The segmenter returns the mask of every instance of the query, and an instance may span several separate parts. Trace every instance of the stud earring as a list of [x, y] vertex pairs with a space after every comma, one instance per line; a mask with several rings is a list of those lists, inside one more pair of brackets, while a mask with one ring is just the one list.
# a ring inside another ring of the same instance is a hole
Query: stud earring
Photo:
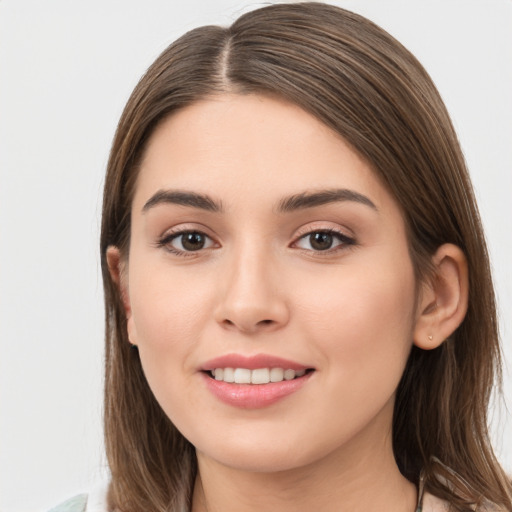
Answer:
[[428, 340], [431, 341], [433, 340], [433, 336], [432, 335], [428, 335]]

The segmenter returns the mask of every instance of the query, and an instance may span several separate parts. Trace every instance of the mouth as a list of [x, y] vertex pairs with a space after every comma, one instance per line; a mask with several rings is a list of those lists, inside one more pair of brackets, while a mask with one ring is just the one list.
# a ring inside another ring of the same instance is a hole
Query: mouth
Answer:
[[274, 367], [260, 368], [253, 369], [245, 368], [219, 367], [205, 372], [209, 377], [217, 381], [234, 384], [243, 384], [262, 385], [294, 380], [302, 377], [314, 371], [314, 368], [306, 368], [298, 369]]
[[206, 362], [200, 369], [207, 389], [218, 399], [228, 405], [243, 409], [260, 409], [276, 403], [298, 392], [305, 386], [315, 372], [315, 368], [271, 355], [262, 354], [247, 356], [236, 354], [228, 354]]

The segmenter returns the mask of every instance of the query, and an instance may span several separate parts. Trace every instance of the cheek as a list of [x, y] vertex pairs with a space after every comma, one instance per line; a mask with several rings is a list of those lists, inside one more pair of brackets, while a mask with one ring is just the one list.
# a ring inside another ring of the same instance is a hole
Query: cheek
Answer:
[[[393, 397], [404, 370], [412, 344], [413, 313], [415, 288], [412, 269], [402, 265], [385, 265], [382, 260], [382, 265], [364, 266], [359, 270], [353, 267], [341, 268], [327, 281], [317, 278], [305, 282], [301, 292], [301, 330], [314, 348], [322, 369], [318, 376], [324, 393], [324, 399], [318, 405], [329, 420], [325, 420], [322, 427], [326, 438], [350, 437], [364, 425], [369, 425], [385, 407], [388, 415], [386, 421], [391, 421]], [[317, 290], [312, 301], [310, 292], [313, 287]], [[387, 422], [384, 428], [390, 428]]]
[[193, 356], [200, 343], [201, 336], [207, 319], [208, 303], [210, 299], [207, 286], [199, 287], [197, 282], [192, 283], [183, 277], [184, 272], [170, 272], [168, 266], [155, 264], [150, 267], [152, 271], [136, 272], [138, 267], [134, 264], [135, 271], [130, 276], [130, 294], [132, 310], [131, 322], [136, 332], [136, 341], [143, 370], [149, 385], [155, 397], [166, 413], [177, 425], [181, 426], [179, 419], [187, 418], [188, 412], [197, 398], [193, 393], [183, 393], [183, 389], [193, 389], [191, 378], [194, 374], [197, 361]]
[[208, 283], [191, 282], [188, 274], [169, 270], [168, 266], [164, 264], [160, 265], [156, 264], [150, 270], [143, 272], [134, 272], [130, 276], [130, 301], [132, 309], [132, 321], [136, 331], [139, 345], [151, 345], [154, 349], [161, 350], [175, 346], [180, 341], [190, 341], [201, 324], [201, 318], [207, 309], [206, 305], [209, 301]]
[[182, 407], [182, 393], [173, 392], [184, 389], [189, 383], [187, 379], [195, 372], [197, 361], [193, 356], [200, 343], [201, 337], [208, 319], [209, 303], [211, 299], [208, 283], [191, 280], [188, 273], [169, 269], [169, 265], [155, 261], [150, 264], [137, 265], [134, 257], [130, 277], [130, 295], [132, 310], [131, 322], [136, 333], [136, 339], [131, 340], [137, 344], [142, 365], [147, 381], [155, 396], [168, 415], [172, 416], [176, 409]]
[[302, 328], [307, 331], [309, 336], [317, 341], [319, 349], [324, 353], [327, 364], [341, 364], [346, 371], [355, 374], [363, 368], [369, 372], [388, 366], [395, 367], [401, 372], [407, 358], [412, 342], [415, 288], [412, 265], [408, 258], [372, 260], [368, 265], [338, 267], [328, 277], [312, 276], [302, 284], [298, 306], [300, 310], [298, 317], [302, 319]]

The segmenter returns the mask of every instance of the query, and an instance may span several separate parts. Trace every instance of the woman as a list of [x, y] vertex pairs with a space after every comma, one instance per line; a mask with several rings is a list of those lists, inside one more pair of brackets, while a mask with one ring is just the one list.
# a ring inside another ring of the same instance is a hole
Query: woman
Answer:
[[273, 5], [241, 16], [230, 28], [204, 27], [188, 33], [164, 51], [136, 87], [121, 118], [112, 149], [105, 186], [101, 247], [106, 306], [107, 349], [105, 405], [106, 448], [112, 477], [105, 509], [126, 511], [333, 510], [512, 510], [511, 486], [493, 454], [487, 431], [487, 401], [500, 365], [494, 296], [482, 229], [459, 144], [443, 104], [430, 79], [416, 59], [388, 34], [360, 16], [324, 4]]

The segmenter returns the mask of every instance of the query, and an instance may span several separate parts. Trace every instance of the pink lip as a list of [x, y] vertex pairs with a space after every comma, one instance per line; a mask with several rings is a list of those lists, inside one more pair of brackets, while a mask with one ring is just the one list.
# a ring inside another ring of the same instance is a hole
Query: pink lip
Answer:
[[275, 368], [292, 369], [296, 371], [311, 368], [296, 362], [266, 354], [259, 354], [252, 356], [246, 356], [238, 354], [229, 354], [209, 360], [201, 366], [200, 370], [205, 371], [209, 371], [218, 368], [243, 368], [252, 370], [262, 368]]
[[202, 372], [202, 376], [205, 383], [210, 392], [220, 400], [225, 403], [232, 406], [244, 409], [257, 409], [269, 406], [299, 390], [309, 379], [314, 372], [308, 373], [301, 377], [292, 380], [265, 384], [241, 384], [229, 383], [215, 380], [206, 373]]
[[228, 354], [206, 361], [200, 368], [204, 382], [210, 392], [221, 401], [232, 406], [245, 409], [257, 409], [271, 405], [299, 390], [309, 379], [314, 372], [309, 372], [302, 376], [291, 380], [265, 384], [244, 384], [228, 383], [216, 380], [210, 376], [210, 371], [216, 368], [243, 368], [252, 370], [262, 368], [275, 368], [292, 369], [296, 371], [312, 369], [312, 367], [278, 357], [266, 354], [259, 354], [252, 356], [246, 356], [238, 354]]

